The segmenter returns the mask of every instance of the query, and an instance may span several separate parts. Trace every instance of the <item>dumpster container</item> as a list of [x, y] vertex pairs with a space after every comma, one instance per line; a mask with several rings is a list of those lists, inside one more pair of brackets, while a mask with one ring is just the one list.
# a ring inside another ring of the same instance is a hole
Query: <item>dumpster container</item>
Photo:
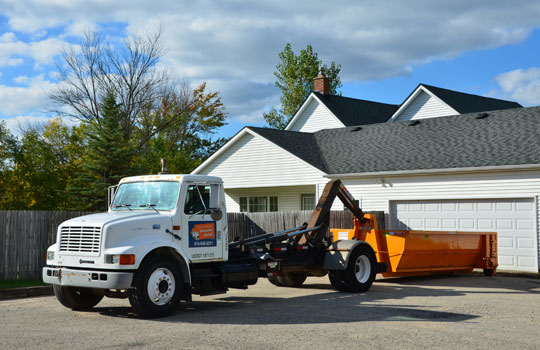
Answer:
[[418, 276], [435, 274], [458, 273], [472, 272], [473, 268], [482, 268], [485, 275], [491, 276], [495, 273], [497, 265], [497, 236], [495, 232], [429, 231], [385, 230], [379, 230], [374, 214], [364, 214], [365, 222], [361, 223], [355, 218], [355, 229], [331, 229], [334, 241], [346, 239], [356, 239], [368, 242], [375, 250], [378, 262], [386, 263], [388, 267], [387, 271], [382, 273], [383, 277]]

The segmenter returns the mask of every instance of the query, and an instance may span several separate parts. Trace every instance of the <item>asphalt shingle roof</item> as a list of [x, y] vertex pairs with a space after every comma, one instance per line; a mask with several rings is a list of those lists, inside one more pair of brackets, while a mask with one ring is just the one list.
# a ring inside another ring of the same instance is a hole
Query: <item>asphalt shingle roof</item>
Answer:
[[511, 101], [497, 99], [450, 90], [424, 84], [419, 84], [426, 88], [454, 109], [461, 114], [471, 113], [485, 111], [520, 108], [522, 107], [519, 103]]
[[398, 105], [388, 104], [364, 100], [334, 95], [327, 95], [317, 92], [313, 92], [326, 107], [346, 126], [352, 126], [386, 122], [397, 110], [399, 106]]
[[410, 125], [409, 121], [373, 124], [356, 127], [323, 130], [313, 133], [306, 133], [249, 127], [255, 132], [328, 174], [363, 173], [388, 171], [441, 169], [530, 164], [540, 164], [540, 107], [530, 107], [487, 112], [489, 116], [477, 120], [477, 113], [427, 119], [421, 119], [417, 125]]

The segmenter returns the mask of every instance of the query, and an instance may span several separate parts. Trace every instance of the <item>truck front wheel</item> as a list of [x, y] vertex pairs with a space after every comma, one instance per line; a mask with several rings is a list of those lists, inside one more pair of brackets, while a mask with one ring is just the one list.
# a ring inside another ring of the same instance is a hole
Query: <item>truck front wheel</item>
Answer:
[[95, 294], [90, 288], [70, 287], [57, 285], [53, 285], [54, 293], [59, 302], [63, 305], [76, 311], [86, 310], [90, 309], [99, 303], [103, 299], [104, 295]]
[[128, 295], [130, 303], [135, 313], [143, 317], [151, 318], [167, 316], [173, 312], [180, 300], [182, 293], [183, 280], [181, 271], [176, 264], [168, 260], [158, 257], [153, 257], [143, 263], [134, 278], [133, 287], [128, 290]]

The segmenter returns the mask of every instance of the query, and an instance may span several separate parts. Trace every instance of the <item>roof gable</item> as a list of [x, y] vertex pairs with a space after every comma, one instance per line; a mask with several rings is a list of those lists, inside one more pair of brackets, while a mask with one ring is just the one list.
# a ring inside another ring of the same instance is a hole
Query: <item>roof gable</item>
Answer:
[[285, 130], [307, 132], [314, 132], [326, 128], [336, 128], [345, 127], [346, 125], [342, 123], [330, 109], [323, 103], [322, 103], [317, 95], [312, 93], [308, 97], [304, 102], [301, 107], [285, 128]]
[[[320, 130], [325, 129], [385, 122], [398, 109], [398, 105], [388, 104], [334, 95], [326, 95], [319, 92], [312, 92], [295, 115], [291, 120], [285, 129], [291, 131], [301, 131], [314, 132]], [[325, 116], [321, 116], [322, 112], [314, 113], [313, 103], [317, 103], [324, 107], [327, 112]], [[314, 120], [307, 120], [313, 118]], [[303, 127], [308, 124], [309, 126]]]
[[415, 90], [410, 94], [391, 117], [388, 122], [403, 120], [411, 120], [438, 117], [486, 111], [520, 108], [523, 106], [515, 102], [485, 97], [436, 87], [425, 84], [419, 84]]
[[462, 114], [507, 109], [522, 108], [523, 106], [516, 102], [492, 98], [476, 95], [446, 89], [428, 85], [421, 84], [427, 89], [459, 113]]
[[[195, 169], [190, 174], [206, 174], [214, 168], [221, 162], [230, 157], [241, 148], [243, 147], [242, 143], [246, 136], [252, 136], [264, 141], [268, 144], [274, 145], [276, 151], [285, 151], [298, 160], [299, 163], [307, 165], [318, 173], [324, 173], [326, 168], [322, 159], [319, 155], [318, 151], [313, 152], [317, 147], [312, 133], [288, 132], [280, 130], [266, 128], [246, 127], [240, 131], [223, 146]], [[256, 154], [257, 159], [265, 159], [265, 151]], [[265, 150], [274, 153], [272, 149]], [[296, 143], [290, 141], [296, 139]]]

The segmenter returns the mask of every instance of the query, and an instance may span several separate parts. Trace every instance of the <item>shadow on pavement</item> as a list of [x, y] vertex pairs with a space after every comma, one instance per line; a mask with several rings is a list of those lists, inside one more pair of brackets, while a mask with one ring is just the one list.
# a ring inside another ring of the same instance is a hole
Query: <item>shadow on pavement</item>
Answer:
[[[287, 298], [273, 297], [250, 297], [228, 296], [213, 300], [182, 302], [172, 316], [150, 321], [188, 323], [215, 324], [302, 324], [339, 323], [371, 321], [383, 321], [396, 322], [405, 321], [460, 322], [476, 319], [476, 315], [456, 313], [433, 310], [432, 306], [428, 308], [421, 305], [410, 305], [404, 304], [382, 305], [373, 303], [387, 299], [397, 300], [412, 296], [438, 297], [463, 295], [463, 293], [451, 289], [431, 288], [412, 286], [405, 287], [386, 283], [381, 284], [375, 283], [368, 293], [353, 294], [334, 291], [311, 295]], [[106, 316], [136, 318], [128, 307], [100, 307], [99, 305], [92, 310]], [[330, 289], [329, 285], [321, 284], [306, 284], [307, 289], [316, 289], [323, 290]], [[280, 290], [274, 286], [277, 296]]]

